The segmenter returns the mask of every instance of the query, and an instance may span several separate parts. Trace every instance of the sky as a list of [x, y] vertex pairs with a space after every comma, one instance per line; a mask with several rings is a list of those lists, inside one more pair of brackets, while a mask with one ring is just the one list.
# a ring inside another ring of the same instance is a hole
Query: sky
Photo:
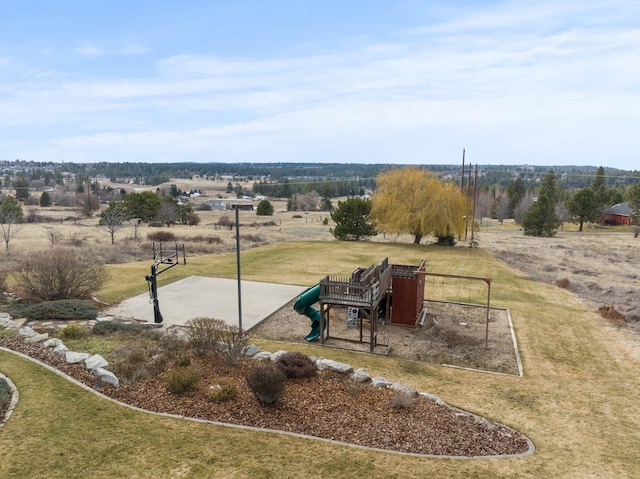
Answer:
[[629, 170], [640, 170], [640, 4], [637, 0], [443, 1], [397, 0], [194, 0], [190, 1], [0, 0], [0, 160], [75, 162], [301, 162], [413, 164], [460, 164], [464, 148], [467, 163], [485, 165], [600, 165]]

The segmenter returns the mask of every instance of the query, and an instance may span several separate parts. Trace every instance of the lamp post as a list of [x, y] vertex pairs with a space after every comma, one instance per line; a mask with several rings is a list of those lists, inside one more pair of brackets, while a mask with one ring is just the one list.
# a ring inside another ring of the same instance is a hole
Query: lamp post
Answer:
[[235, 214], [236, 236], [236, 245], [237, 267], [237, 277], [238, 299], [238, 326], [240, 334], [242, 334], [242, 312], [241, 289], [241, 273], [240, 250], [240, 245], [239, 222], [239, 206], [240, 205], [236, 204]]

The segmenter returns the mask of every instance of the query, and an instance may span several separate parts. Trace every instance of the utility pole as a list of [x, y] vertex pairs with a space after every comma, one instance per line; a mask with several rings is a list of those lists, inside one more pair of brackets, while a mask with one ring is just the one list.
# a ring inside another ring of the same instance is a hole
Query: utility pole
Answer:
[[465, 149], [463, 149], [462, 157], [462, 161], [461, 180], [460, 187], [462, 192], [464, 192], [464, 186], [465, 166]]

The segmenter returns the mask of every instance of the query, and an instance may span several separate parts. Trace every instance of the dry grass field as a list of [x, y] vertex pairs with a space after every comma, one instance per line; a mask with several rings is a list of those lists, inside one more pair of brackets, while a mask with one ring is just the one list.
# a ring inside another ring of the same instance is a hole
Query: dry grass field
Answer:
[[[483, 228], [479, 235], [479, 249], [411, 245], [409, 237], [375, 238], [369, 243], [340, 243], [333, 240], [319, 213], [288, 214], [280, 204], [273, 218], [276, 226], [248, 226], [262, 219], [243, 211], [242, 232], [260, 237], [243, 240], [243, 279], [310, 285], [326, 274], [348, 274], [357, 266], [367, 265], [388, 256], [392, 262], [411, 264], [426, 258], [428, 268], [436, 272], [492, 277], [492, 304], [510, 309], [524, 365], [524, 377], [487, 374], [386, 357], [322, 348], [316, 345], [286, 344], [264, 340], [257, 342], [265, 350], [288, 349], [342, 361], [440, 396], [448, 403], [518, 429], [534, 441], [537, 453], [526, 458], [457, 461], [403, 456], [317, 442], [306, 439], [149, 416], [97, 398], [36, 365], [0, 350], [0, 371], [15, 380], [22, 398], [10, 421], [0, 431], [0, 477], [28, 477], [336, 477], [407, 478], [416, 477], [629, 478], [640, 477], [639, 352], [637, 306], [639, 282], [632, 263], [640, 241], [628, 233], [563, 233], [553, 238], [526, 238], [514, 226]], [[109, 266], [112, 278], [97, 296], [113, 300], [144, 291], [144, 280], [137, 279], [125, 287], [121, 285], [130, 272], [145, 272], [149, 264], [148, 227], [138, 229], [139, 239], [133, 239], [133, 227], [116, 232], [116, 245], [111, 247], [107, 233], [95, 226], [95, 220], [84, 220], [75, 224], [48, 225], [61, 228], [64, 238], [82, 237], [81, 246], [105, 256], [104, 251], [125, 249], [128, 242], [139, 245], [137, 262]], [[188, 242], [203, 248], [183, 270], [168, 277], [168, 281], [192, 274], [234, 277], [234, 232], [215, 230], [216, 213], [207, 213], [198, 227], [171, 227], [176, 236], [220, 235], [221, 244], [206, 246], [221, 254], [206, 254], [201, 242]], [[26, 225], [11, 245], [10, 257], [17, 259], [34, 248], [49, 248], [43, 224]], [[626, 319], [602, 317], [598, 310], [603, 306], [614, 306]]]

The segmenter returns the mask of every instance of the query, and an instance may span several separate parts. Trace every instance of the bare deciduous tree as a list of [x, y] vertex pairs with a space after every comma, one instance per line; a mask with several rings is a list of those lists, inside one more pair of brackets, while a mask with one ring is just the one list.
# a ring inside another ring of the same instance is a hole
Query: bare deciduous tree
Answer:
[[7, 195], [0, 205], [0, 228], [2, 231], [7, 253], [9, 250], [9, 244], [11, 240], [21, 229], [21, 225], [24, 221], [24, 217], [20, 203], [14, 196]]
[[110, 234], [111, 240], [111, 244], [113, 245], [115, 241], [114, 239], [115, 233], [118, 229], [122, 227], [126, 216], [126, 212], [120, 203], [111, 203], [108, 208], [102, 211], [99, 224]]
[[47, 228], [46, 230], [46, 234], [49, 241], [52, 247], [54, 246], [62, 239], [63, 235], [62, 233], [52, 228]]
[[524, 213], [534, 204], [535, 200], [532, 192], [528, 191], [523, 196], [520, 201], [516, 206], [514, 210], [514, 219], [516, 223], [521, 224]]
[[510, 199], [507, 193], [505, 192], [498, 197], [494, 205], [494, 210], [495, 216], [502, 226], [504, 220], [509, 214], [510, 203]]

